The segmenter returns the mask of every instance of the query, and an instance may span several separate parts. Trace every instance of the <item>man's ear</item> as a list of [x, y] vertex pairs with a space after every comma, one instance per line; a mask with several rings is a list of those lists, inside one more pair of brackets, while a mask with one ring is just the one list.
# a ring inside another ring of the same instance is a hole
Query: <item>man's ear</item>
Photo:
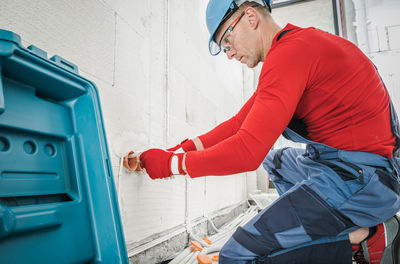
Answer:
[[247, 7], [245, 11], [245, 15], [246, 15], [252, 29], [257, 29], [258, 26], [260, 22], [260, 16], [258, 12], [252, 7]]

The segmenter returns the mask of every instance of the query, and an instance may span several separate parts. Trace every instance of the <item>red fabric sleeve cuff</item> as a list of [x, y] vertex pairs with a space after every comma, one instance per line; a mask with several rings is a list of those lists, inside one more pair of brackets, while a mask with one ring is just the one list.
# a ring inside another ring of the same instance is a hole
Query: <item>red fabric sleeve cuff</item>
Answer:
[[193, 141], [194, 140], [185, 139], [185, 140], [181, 142], [181, 146], [185, 153], [186, 152], [191, 151], [195, 151], [197, 150], [195, 145]]

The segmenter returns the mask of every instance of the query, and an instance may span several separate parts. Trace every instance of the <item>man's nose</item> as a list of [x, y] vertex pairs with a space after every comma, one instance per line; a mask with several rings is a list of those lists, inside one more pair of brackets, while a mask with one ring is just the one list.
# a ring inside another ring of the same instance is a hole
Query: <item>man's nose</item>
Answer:
[[234, 50], [232, 48], [226, 52], [227, 56], [229, 60], [233, 58], [235, 54]]

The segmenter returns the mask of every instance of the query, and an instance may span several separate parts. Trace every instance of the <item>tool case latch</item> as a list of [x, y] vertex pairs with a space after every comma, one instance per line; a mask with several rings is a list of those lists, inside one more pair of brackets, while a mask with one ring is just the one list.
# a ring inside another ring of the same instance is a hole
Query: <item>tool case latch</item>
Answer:
[[73, 73], [78, 74], [78, 67], [74, 64], [61, 57], [58, 55], [55, 55], [49, 59], [54, 62], [57, 65]]
[[29, 50], [36, 55], [42, 58], [47, 59], [47, 52], [39, 48], [34, 45], [30, 45], [28, 48], [28, 50]]

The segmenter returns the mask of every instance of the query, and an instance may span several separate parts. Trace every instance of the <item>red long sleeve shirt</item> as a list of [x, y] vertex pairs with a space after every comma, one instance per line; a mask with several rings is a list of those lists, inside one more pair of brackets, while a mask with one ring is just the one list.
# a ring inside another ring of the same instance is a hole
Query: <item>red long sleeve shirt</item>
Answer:
[[352, 43], [344, 39], [314, 28], [301, 28], [288, 24], [283, 30], [293, 29], [278, 40], [276, 35], [266, 57], [260, 75], [257, 90], [237, 114], [207, 133], [199, 137], [206, 149], [188, 152], [186, 156], [186, 169], [191, 177], [210, 175], [226, 175], [255, 170], [261, 163], [274, 143], [293, 117], [302, 120], [306, 126], [310, 139], [339, 149], [370, 152], [391, 157], [395, 144], [395, 139], [391, 131], [389, 97], [371, 61]]

